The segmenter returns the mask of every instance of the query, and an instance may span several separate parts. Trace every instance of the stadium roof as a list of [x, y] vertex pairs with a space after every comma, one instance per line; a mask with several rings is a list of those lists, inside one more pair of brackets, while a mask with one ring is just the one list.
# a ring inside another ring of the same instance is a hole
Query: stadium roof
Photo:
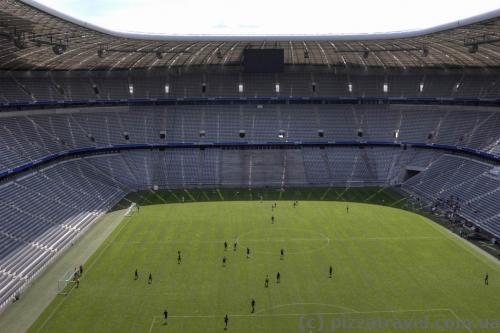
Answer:
[[423, 30], [397, 33], [350, 35], [247, 35], [243, 36], [207, 35], [159, 35], [115, 32], [93, 25], [68, 16], [30, 0], [0, 0], [0, 70], [83, 70], [147, 68], [177, 66], [218, 65], [240, 65], [244, 48], [283, 48], [285, 52], [285, 63], [291, 65], [317, 65], [358, 67], [397, 67], [401, 68], [430, 67], [448, 68], [475, 67], [500, 67], [500, 10], [463, 20]]

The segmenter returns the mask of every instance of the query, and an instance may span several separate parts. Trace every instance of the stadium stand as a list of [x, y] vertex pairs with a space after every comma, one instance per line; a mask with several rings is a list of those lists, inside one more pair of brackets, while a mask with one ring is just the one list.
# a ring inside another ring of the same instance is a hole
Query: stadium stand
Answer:
[[[469, 36], [474, 44], [477, 30], [494, 36], [500, 28], [498, 13], [422, 35], [387, 35], [359, 40], [299, 38], [281, 37], [269, 44], [258, 39], [241, 40], [168, 40], [116, 34], [46, 11], [24, 1], [0, 1], [0, 147], [0, 311], [46, 267], [104, 213], [130, 192], [147, 189], [215, 188], [395, 186], [434, 205], [451, 200], [459, 203], [458, 214], [492, 236], [500, 237], [500, 176], [491, 172], [500, 162], [500, 91], [498, 46], [481, 39], [480, 53], [464, 46], [464, 36]], [[243, 49], [265, 47], [283, 48], [286, 68], [280, 73], [248, 73], [241, 71]], [[54, 44], [55, 36], [70, 31], [65, 45]]]
[[1, 245], [0, 264], [0, 274], [3, 278], [0, 287], [0, 304], [4, 305], [12, 295], [12, 291], [21, 284], [29, 281], [50, 262], [54, 255], [61, 251], [79, 235], [101, 214], [113, 206], [125, 193], [117, 183], [87, 162], [73, 160], [59, 163], [0, 185], [0, 241]]
[[[423, 106], [415, 109], [398, 106], [334, 106], [266, 106], [261, 109], [251, 106], [231, 107], [227, 106], [185, 107], [118, 107], [106, 109], [99, 108], [87, 110], [66, 110], [55, 113], [48, 112], [19, 116], [15, 113], [0, 115], [1, 122], [0, 143], [6, 148], [0, 159], [0, 170], [5, 170], [27, 162], [70, 149], [90, 147], [103, 147], [122, 144], [161, 144], [168, 143], [233, 142], [306, 141], [359, 140], [358, 129], [363, 132], [363, 140], [428, 143], [452, 145], [483, 150], [495, 154], [498, 148], [498, 129], [500, 125], [500, 115], [494, 108], [462, 107], [441, 107]], [[246, 130], [246, 137], [242, 141], [238, 136], [240, 130]], [[279, 130], [286, 131], [286, 138], [278, 138]], [[318, 130], [324, 130], [324, 138], [318, 137]], [[161, 132], [165, 132], [165, 138], [160, 137]], [[200, 131], [204, 131], [204, 136], [200, 138]], [[398, 130], [398, 138], [393, 136]], [[128, 133], [128, 141], [123, 134]]]

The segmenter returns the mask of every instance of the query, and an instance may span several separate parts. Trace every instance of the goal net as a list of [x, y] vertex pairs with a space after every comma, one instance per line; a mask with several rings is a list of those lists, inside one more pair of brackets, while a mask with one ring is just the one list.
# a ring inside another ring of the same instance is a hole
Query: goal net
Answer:
[[132, 203], [128, 209], [127, 210], [125, 214], [125, 216], [130, 216], [134, 214], [134, 212], [136, 212], [138, 208], [136, 203], [132, 202]]
[[58, 280], [57, 289], [58, 287], [58, 294], [63, 295], [67, 295], [74, 286], [76, 282], [76, 278], [77, 278], [75, 274], [78, 274], [74, 271], [68, 271], [62, 278]]

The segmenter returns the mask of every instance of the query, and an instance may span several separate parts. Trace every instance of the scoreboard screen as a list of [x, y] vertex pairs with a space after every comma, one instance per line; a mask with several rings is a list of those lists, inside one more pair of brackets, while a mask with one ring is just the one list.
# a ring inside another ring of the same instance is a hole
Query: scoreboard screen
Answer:
[[244, 65], [244, 71], [250, 73], [269, 73], [282, 72], [284, 68], [284, 49], [244, 49], [244, 57], [243, 61]]

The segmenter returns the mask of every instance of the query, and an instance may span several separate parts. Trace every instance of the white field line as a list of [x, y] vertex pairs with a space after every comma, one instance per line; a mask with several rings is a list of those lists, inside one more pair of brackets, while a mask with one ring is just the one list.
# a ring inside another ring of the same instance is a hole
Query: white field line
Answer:
[[458, 241], [459, 244], [464, 244], [463, 249], [484, 263], [490, 263], [492, 268], [500, 272], [500, 260], [497, 259], [489, 253], [475, 245], [449, 230], [442, 226], [434, 222], [429, 220], [423, 216], [419, 215], [420, 219], [444, 236], [444, 238], [453, 241]]
[[[342, 242], [355, 241], [389, 241], [394, 240], [394, 241], [417, 240], [445, 240], [447, 237], [428, 237], [424, 236], [420, 237], [363, 237], [337, 238], [329, 238], [325, 236], [324, 238], [309, 238], [271, 239], [264, 238], [260, 239], [242, 239], [238, 238], [238, 243], [255, 242], [255, 243], [262, 242], [281, 242], [292, 241], [296, 242], [323, 241], [327, 242], [334, 241]], [[223, 244], [225, 240], [166, 240], [164, 241], [136, 241], [128, 242], [128, 244], [153, 244], [176, 243], [218, 243]]]
[[[288, 313], [268, 314], [262, 313], [262, 312], [267, 310], [263, 310], [259, 313], [251, 314], [231, 314], [227, 315], [231, 318], [234, 317], [292, 317], [297, 316], [320, 315], [334, 315], [357, 314], [366, 314], [389, 313], [410, 313], [414, 312], [418, 313], [435, 312], [448, 312], [454, 315], [458, 320], [463, 321], [456, 314], [453, 310], [446, 308], [441, 309], [426, 309], [404, 310], [391, 310], [369, 311], [355, 311], [333, 312], [320, 312], [298, 313]], [[220, 315], [169, 315], [169, 318], [219, 318], [223, 319], [225, 314]], [[156, 316], [153, 318], [159, 318], [162, 316]]]
[[158, 316], [154, 316], [151, 323], [149, 330], [149, 333], [151, 333], [154, 326], [155, 321], [157, 317]]
[[[453, 309], [448, 309], [451, 314], [460, 322], [463, 324], [464, 324], [464, 322], [456, 313]], [[467, 329], [470, 333], [474, 333], [471, 328], [467, 325], [463, 325], [463, 327], [467, 328]]]

